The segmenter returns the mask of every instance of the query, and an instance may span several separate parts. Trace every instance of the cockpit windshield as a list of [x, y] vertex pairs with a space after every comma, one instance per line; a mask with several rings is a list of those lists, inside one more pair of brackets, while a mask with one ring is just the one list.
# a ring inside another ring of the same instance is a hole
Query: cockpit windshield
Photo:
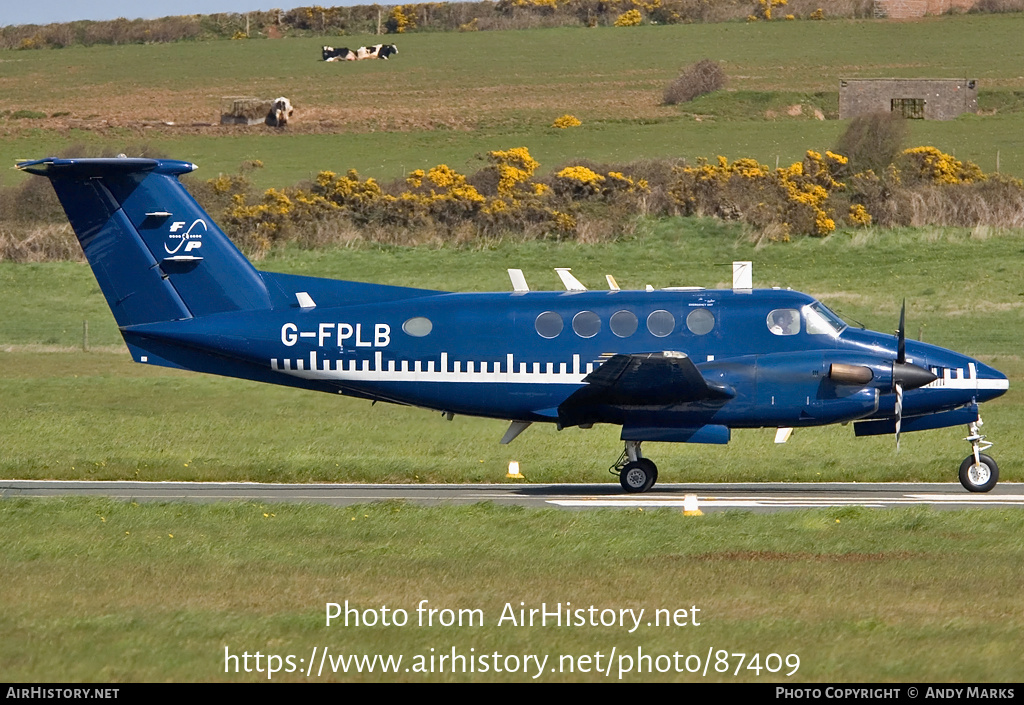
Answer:
[[815, 302], [804, 307], [803, 311], [806, 324], [806, 332], [810, 334], [838, 336], [847, 325], [840, 317], [819, 302]]

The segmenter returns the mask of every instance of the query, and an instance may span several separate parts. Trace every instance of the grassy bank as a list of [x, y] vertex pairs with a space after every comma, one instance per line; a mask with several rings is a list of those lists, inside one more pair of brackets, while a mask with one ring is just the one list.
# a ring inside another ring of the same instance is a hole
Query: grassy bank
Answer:
[[[379, 179], [397, 178], [414, 169], [445, 163], [464, 172], [474, 170], [485, 151], [526, 145], [547, 170], [575, 157], [616, 162], [648, 157], [750, 156], [766, 164], [796, 162], [807, 149], [829, 148], [845, 126], [837, 120], [815, 120], [814, 109], [834, 118], [840, 77], [970, 77], [980, 79], [983, 110], [998, 112], [944, 123], [913, 121], [910, 144], [932, 144], [995, 171], [997, 152], [1002, 172], [1024, 176], [1024, 152], [1019, 105], [1020, 30], [1024, 14], [934, 18], [912, 23], [845, 21], [543, 29], [522, 31], [411, 34], [398, 39], [401, 53], [392, 60], [339, 64], [319, 61], [322, 38], [87, 47], [34, 51], [0, 51], [5, 71], [5, 115], [0, 115], [0, 162], [44, 156], [78, 142], [117, 150], [143, 142], [174, 157], [198, 162], [208, 176], [234, 171], [243, 160], [261, 158], [268, 167], [257, 175], [261, 187], [290, 185], [325, 168], [343, 173], [351, 167]], [[226, 96], [289, 96], [297, 107], [296, 121], [286, 130], [194, 125], [217, 122]], [[663, 88], [683, 67], [704, 57], [722, 61], [730, 81], [728, 92], [679, 107], [661, 105]], [[550, 127], [556, 116], [574, 113], [584, 125], [567, 131]], [[372, 36], [351, 36], [343, 44], [375, 44]], [[48, 117], [12, 119], [19, 109]], [[802, 107], [797, 117], [786, 114], [791, 106]]]
[[[398, 674], [334, 674], [276, 673], [274, 680], [414, 681], [530, 681], [534, 672], [457, 674], [403, 672], [417, 655], [460, 653], [549, 656], [538, 681], [617, 681], [626, 655], [733, 653], [798, 655], [800, 667], [792, 677], [744, 668], [709, 673], [625, 673], [623, 681], [1014, 682], [1022, 676], [1017, 645], [1024, 615], [1018, 599], [1024, 515], [1017, 511], [954, 512], [919, 509], [881, 511], [853, 508], [765, 515], [732, 512], [692, 519], [677, 512], [591, 512], [535, 511], [489, 506], [426, 508], [392, 504], [342, 508], [293, 505], [140, 505], [91, 499], [13, 500], [0, 501], [0, 600], [4, 675], [12, 681], [267, 680], [266, 673], [225, 673], [225, 647], [233, 654], [291, 655], [304, 672], [314, 646], [337, 654], [400, 655], [405, 659]], [[516, 610], [568, 603], [578, 608], [646, 610], [639, 626], [524, 627], [498, 623], [507, 602]], [[360, 610], [405, 609], [410, 621], [403, 627], [325, 625], [325, 604], [346, 602]], [[416, 608], [423, 599], [432, 609], [478, 610], [483, 626], [418, 626]], [[550, 672], [573, 658], [600, 653], [607, 662], [614, 646], [611, 674]], [[687, 626], [646, 626], [656, 609], [688, 610]]]

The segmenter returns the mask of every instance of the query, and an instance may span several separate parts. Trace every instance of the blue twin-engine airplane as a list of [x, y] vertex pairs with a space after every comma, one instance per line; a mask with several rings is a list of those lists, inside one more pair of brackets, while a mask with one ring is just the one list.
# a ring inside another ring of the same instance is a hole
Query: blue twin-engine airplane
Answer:
[[732, 428], [777, 427], [776, 442], [785, 442], [793, 428], [852, 422], [858, 436], [899, 433], [967, 424], [972, 451], [959, 468], [959, 479], [967, 490], [984, 493], [996, 485], [999, 471], [980, 432], [979, 405], [1007, 391], [1007, 377], [979, 361], [945, 349], [905, 339], [903, 313], [896, 336], [852, 328], [811, 296], [787, 289], [752, 290], [748, 263], [736, 263], [733, 290], [675, 289], [622, 291], [609, 276], [609, 291], [589, 291], [567, 270], [558, 270], [567, 291], [531, 292], [520, 270], [509, 270], [514, 291], [499, 293], [454, 293], [262, 272], [255, 269], [181, 185], [177, 177], [197, 168], [188, 162], [121, 157], [101, 159], [48, 159], [18, 163], [19, 169], [50, 178], [135, 361], [438, 410], [511, 421], [501, 443], [509, 443], [534, 421], [587, 428], [599, 422], [621, 425], [625, 450], [613, 468], [626, 492], [645, 492], [657, 481], [657, 466], [640, 453], [643, 441], [727, 444]]

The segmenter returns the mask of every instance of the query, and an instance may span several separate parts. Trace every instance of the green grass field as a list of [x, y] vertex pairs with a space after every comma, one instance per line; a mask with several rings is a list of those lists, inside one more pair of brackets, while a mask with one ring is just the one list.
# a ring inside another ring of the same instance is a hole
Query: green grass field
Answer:
[[[467, 507], [142, 504], [92, 499], [7, 499], [0, 506], [0, 682], [266, 680], [265, 674], [224, 673], [225, 651], [309, 657], [314, 646], [338, 654], [420, 655], [459, 652], [548, 655], [551, 669], [564, 657], [715, 652], [800, 655], [797, 673], [731, 672], [626, 674], [630, 681], [1020, 682], [1022, 513], [1015, 510], [962, 511], [835, 509], [758, 515], [738, 511], [691, 518], [672, 511], [539, 511], [481, 505]], [[488, 150], [526, 145], [546, 170], [575, 157], [624, 162], [646, 157], [752, 156], [771, 166], [832, 145], [846, 125], [809, 116], [835, 113], [839, 77], [975, 77], [981, 81], [983, 115], [911, 126], [911, 144], [931, 144], [993, 170], [1024, 176], [1024, 111], [1020, 108], [1023, 14], [944, 17], [909, 23], [835, 21], [404, 35], [392, 61], [337, 65], [318, 62], [320, 44], [375, 44], [369, 36], [0, 52], [0, 162], [46, 155], [75, 144], [116, 151], [139, 143], [202, 165], [201, 178], [232, 171], [245, 159], [262, 159], [257, 186], [285, 186], [328, 168], [387, 179], [442, 162], [471, 173]], [[617, 429], [531, 428], [509, 447], [497, 444], [506, 424], [343, 398], [133, 364], [88, 267], [78, 263], [0, 264], [0, 475], [10, 478], [418, 482], [499, 482], [514, 458], [530, 482], [616, 482], [606, 470], [621, 450]], [[709, 219], [641, 221], [634, 236], [606, 244], [492, 242], [464, 249], [361, 247], [339, 250], [273, 252], [259, 266], [270, 270], [440, 289], [509, 290], [506, 267], [522, 267], [533, 289], [560, 288], [552, 267], [565, 266], [594, 289], [612, 272], [622, 286], [729, 285], [731, 260], [753, 260], [756, 286], [789, 286], [816, 295], [847, 318], [876, 330], [894, 330], [906, 296], [908, 336], [968, 353], [1009, 374], [1011, 391], [983, 409], [1003, 483], [1024, 480], [1022, 233], [945, 229], [868, 230], [759, 246], [741, 229]], [[800, 430], [781, 447], [770, 430], [737, 431], [728, 447], [648, 444], [663, 481], [952, 481], [968, 448], [960, 428], [905, 434], [898, 454], [892, 437], [854, 439], [851, 427]], [[495, 624], [505, 602], [619, 609], [702, 608], [700, 628], [517, 628]], [[325, 602], [414, 610], [424, 598], [437, 608], [480, 609], [488, 621], [484, 627], [325, 628]], [[191, 125], [216, 121], [224, 95], [292, 96], [300, 118], [288, 131]], [[683, 66], [707, 56], [725, 62], [730, 89], [680, 108], [660, 106], [663, 87]], [[418, 674], [329, 674], [311, 681], [531, 680], [532, 673]], [[610, 675], [542, 672], [541, 681], [617, 681], [619, 661]], [[566, 112], [584, 121], [565, 132], [548, 126]], [[799, 117], [767, 117], [791, 105], [803, 106]], [[19, 109], [61, 117], [13, 119]], [[89, 352], [81, 349], [83, 320], [89, 322]], [[2, 169], [0, 186], [25, 177]], [[304, 680], [297, 671], [273, 680]]]
[[[535, 673], [416, 673], [414, 657], [452, 653], [549, 657], [537, 682], [981, 682], [1013, 683], [1022, 677], [1020, 654], [1023, 513], [1016, 510], [967, 511], [835, 509], [758, 516], [737, 511], [692, 518], [673, 511], [530, 511], [486, 505], [427, 509], [391, 503], [342, 508], [241, 503], [212, 505], [134, 504], [97, 499], [37, 500], [8, 499], [0, 503], [0, 602], [0, 673], [8, 681], [267, 681], [267, 673], [225, 673], [225, 652], [288, 656], [309, 660], [314, 646], [333, 655], [403, 656], [399, 673], [331, 673], [278, 672], [275, 681], [532, 681]], [[507, 603], [518, 609], [566, 607], [646, 610], [639, 626], [517, 626], [498, 623]], [[346, 602], [359, 610], [407, 610], [405, 627], [326, 625], [326, 602]], [[435, 609], [479, 610], [483, 625], [417, 626], [420, 600]], [[677, 653], [706, 659], [709, 649], [716, 655], [706, 675], [684, 672], [651, 673], [654, 658]], [[646, 626], [656, 609], [687, 610], [686, 626]], [[597, 653], [608, 663], [615, 648], [610, 674], [567, 672], [568, 660], [594, 670]], [[762, 667], [772, 653], [800, 658], [796, 673], [772, 659], [773, 675]], [[760, 672], [739, 665], [737, 654], [759, 655]], [[648, 671], [637, 674], [638, 649], [653, 659]]]
[[[391, 60], [339, 64], [319, 62], [320, 38], [0, 52], [4, 72], [4, 109], [70, 114], [55, 120], [0, 119], [0, 162], [42, 156], [78, 143], [117, 150], [140, 142], [202, 166], [202, 176], [234, 171], [244, 159], [263, 159], [267, 168], [255, 174], [259, 186], [288, 186], [323, 169], [342, 171], [352, 168], [379, 179], [397, 178], [414, 169], [445, 163], [465, 172], [475, 171], [486, 151], [526, 145], [546, 170], [575, 157], [618, 162], [657, 157], [751, 156], [771, 165], [799, 160], [807, 149], [830, 148], [845, 126], [841, 121], [812, 119], [814, 107], [835, 115], [840, 77], [973, 77], [981, 80], [982, 108], [997, 109], [996, 115], [970, 116], [948, 123], [914, 122], [909, 139], [912, 144], [932, 144], [993, 172], [998, 154], [1002, 172], [1024, 176], [1024, 115], [1011, 91], [1023, 91], [1021, 35], [1024, 15], [947, 16], [914, 23], [851, 21], [751, 23], [490, 32], [409, 34], [398, 39], [401, 53]], [[300, 110], [293, 127], [280, 133], [267, 128], [189, 127], [194, 122], [217, 122], [225, 95], [290, 96]], [[729, 92], [679, 107], [661, 106], [663, 88], [684, 66], [706, 57], [722, 61], [730, 78]], [[585, 124], [569, 131], [549, 127], [563, 113], [575, 114]], [[766, 112], [797, 104], [806, 108], [800, 117], [766, 118]], [[373, 37], [337, 37], [336, 45], [373, 43]], [[3, 184], [22, 177], [5, 173]]]

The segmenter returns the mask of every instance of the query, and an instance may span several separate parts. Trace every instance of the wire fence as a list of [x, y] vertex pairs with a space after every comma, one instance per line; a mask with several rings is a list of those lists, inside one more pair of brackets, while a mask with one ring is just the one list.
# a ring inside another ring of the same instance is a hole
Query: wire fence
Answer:
[[0, 320], [0, 350], [12, 351], [23, 348], [37, 349], [44, 348], [90, 351], [95, 351], [125, 348], [114, 320], [110, 318], [67, 320], [42, 320], [38, 318], [23, 318]]

